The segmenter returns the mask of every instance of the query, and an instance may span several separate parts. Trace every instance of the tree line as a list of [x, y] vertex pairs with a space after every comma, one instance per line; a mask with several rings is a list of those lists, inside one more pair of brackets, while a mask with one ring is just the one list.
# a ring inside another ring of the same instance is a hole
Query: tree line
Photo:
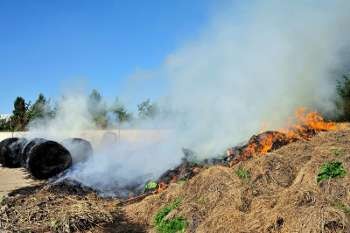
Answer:
[[[143, 120], [154, 118], [159, 112], [158, 106], [149, 99], [146, 100], [137, 105], [137, 114], [136, 116], [130, 111], [124, 105], [118, 98], [109, 106], [105, 103], [100, 92], [95, 89], [94, 88], [88, 97], [87, 103], [88, 111], [92, 120], [95, 124], [95, 126], [102, 129], [107, 127], [111, 120], [119, 125], [135, 120], [135, 118]], [[22, 97], [17, 97], [14, 102], [13, 106], [13, 110], [10, 116], [5, 118], [0, 118], [0, 131], [22, 131], [26, 130], [30, 122], [40, 119], [53, 119], [56, 115], [59, 107], [57, 103], [53, 103], [42, 94], [39, 94], [34, 103], [28, 102]]]
[[[118, 98], [109, 106], [104, 102], [102, 95], [94, 88], [88, 97], [88, 111], [93, 121], [98, 128], [106, 128], [109, 124], [110, 118], [120, 126], [121, 124], [140, 119], [142, 120], [155, 118], [160, 113], [159, 108], [156, 104], [148, 99], [137, 105], [137, 114], [136, 116], [130, 111], [126, 107]], [[42, 94], [40, 94], [34, 103], [28, 102], [22, 97], [17, 97], [14, 102], [12, 114], [6, 118], [0, 118], [0, 131], [21, 131], [26, 130], [29, 123], [38, 119], [52, 119], [56, 116], [58, 109], [58, 105], [53, 103]], [[328, 118], [331, 120], [342, 121], [350, 121], [350, 75], [344, 75], [337, 82], [336, 88], [337, 92], [337, 97], [335, 102], [337, 114]]]

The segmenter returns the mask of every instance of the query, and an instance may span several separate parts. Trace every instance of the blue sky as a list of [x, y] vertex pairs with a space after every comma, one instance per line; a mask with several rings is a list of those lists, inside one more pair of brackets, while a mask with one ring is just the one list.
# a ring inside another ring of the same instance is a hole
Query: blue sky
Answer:
[[[87, 89], [97, 88], [108, 100], [120, 94], [127, 78], [138, 70], [151, 70], [161, 65], [166, 56], [186, 41], [196, 36], [209, 20], [215, 1], [205, 0], [103, 0], [0, 0], [0, 113], [8, 113], [12, 111], [13, 102], [16, 96], [22, 96], [26, 99], [34, 101], [38, 94], [42, 92], [45, 96], [57, 99], [63, 89], [79, 80], [84, 80]], [[156, 97], [158, 90], [155, 86], [153, 92]]]

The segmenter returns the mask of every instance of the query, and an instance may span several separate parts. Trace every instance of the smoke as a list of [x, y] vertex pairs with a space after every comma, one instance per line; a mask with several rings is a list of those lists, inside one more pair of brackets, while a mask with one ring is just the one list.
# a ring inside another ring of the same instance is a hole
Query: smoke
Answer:
[[219, 12], [207, 29], [195, 40], [189, 43], [169, 56], [163, 68], [164, 75], [169, 79], [169, 103], [174, 110], [181, 110], [182, 114], [176, 119], [176, 129], [183, 140], [182, 145], [193, 149], [203, 156], [210, 156], [221, 152], [226, 147], [246, 139], [264, 126], [274, 129], [286, 123], [288, 116], [292, 115], [296, 108], [303, 106], [326, 113], [332, 112], [334, 108], [333, 101], [336, 76], [343, 72], [344, 58], [341, 53], [349, 53], [349, 34], [346, 29], [350, 20], [350, 16], [347, 12], [350, 6], [349, 1], [255, 1], [239, 8], [227, 7], [221, 15]]
[[[159, 100], [160, 109], [166, 109], [166, 115], [155, 119], [153, 125], [165, 125], [172, 130], [162, 135], [161, 139], [151, 140], [148, 136], [133, 142], [125, 140], [121, 137], [117, 142], [96, 146], [94, 157], [83, 163], [77, 164], [67, 176], [84, 184], [100, 190], [107, 194], [116, 190], [126, 190], [131, 186], [140, 187], [147, 179], [156, 179], [160, 174], [178, 163], [182, 156], [181, 147], [193, 149], [201, 158], [212, 157], [222, 153], [227, 147], [245, 140], [264, 126], [273, 129], [283, 126], [295, 109], [302, 106], [328, 113], [333, 111], [335, 77], [344, 71], [344, 66], [349, 49], [349, 35], [347, 28], [350, 18], [348, 1], [276, 1], [270, 1], [252, 1], [241, 6], [228, 4], [219, 9], [208, 25], [197, 38], [185, 44], [168, 56], [163, 66], [157, 70], [145, 73], [159, 75], [168, 84], [164, 92], [168, 94]], [[63, 100], [60, 105], [59, 112], [53, 121], [32, 128], [31, 132], [35, 133], [39, 131], [54, 138], [72, 136], [91, 127], [92, 123], [87, 111], [86, 98], [82, 95], [74, 95]]]
[[[102, 195], [116, 195], [126, 197], [130, 192], [141, 191], [146, 181], [157, 179], [166, 169], [171, 167], [179, 162], [179, 155], [180, 151], [173, 142], [174, 137], [170, 131], [157, 129], [158, 130], [125, 130], [121, 133], [115, 128], [100, 130], [96, 127], [90, 110], [91, 104], [89, 97], [79, 90], [75, 89], [65, 93], [63, 98], [59, 102], [57, 112], [55, 118], [49, 118], [39, 119], [31, 123], [29, 127], [29, 132], [26, 136], [30, 139], [37, 138], [43, 138], [61, 142], [70, 150], [74, 163], [72, 169], [66, 173], [62, 179], [68, 178], [79, 182], [100, 191]], [[89, 140], [93, 145], [93, 157], [80, 153], [86, 149], [80, 142], [75, 142], [68, 139], [79, 137]], [[107, 105], [102, 104], [97, 107], [102, 112], [109, 110]]]
[[66, 138], [73, 137], [80, 134], [83, 130], [93, 130], [97, 128], [93, 125], [91, 115], [88, 110], [88, 99], [86, 95], [82, 91], [78, 89], [74, 89], [64, 94], [60, 101], [58, 103], [57, 111], [56, 115], [53, 119], [49, 117], [43, 119], [39, 119], [34, 121], [30, 123], [29, 128], [29, 132], [28, 137], [31, 138], [40, 137], [44, 137], [48, 139], [58, 140], [62, 140]]

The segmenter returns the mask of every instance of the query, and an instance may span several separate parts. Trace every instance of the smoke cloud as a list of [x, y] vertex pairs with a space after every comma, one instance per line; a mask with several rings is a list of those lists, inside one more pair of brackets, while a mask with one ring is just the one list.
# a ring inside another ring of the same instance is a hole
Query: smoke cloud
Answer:
[[164, 67], [165, 76], [169, 79], [169, 103], [173, 109], [179, 110], [183, 113], [177, 120], [176, 129], [183, 140], [182, 145], [193, 149], [203, 156], [209, 156], [220, 152], [229, 145], [245, 140], [264, 126], [272, 129], [281, 127], [297, 108], [302, 106], [328, 113], [333, 111], [335, 77], [343, 71], [344, 58], [341, 53], [349, 52], [349, 34], [346, 29], [350, 16], [347, 12], [350, 6], [348, 1], [255, 1], [238, 9], [227, 7], [226, 11], [216, 16], [208, 28], [198, 38], [169, 56]]
[[[240, 6], [227, 4], [217, 11], [208, 25], [197, 38], [185, 44], [168, 56], [163, 66], [151, 73], [159, 74], [168, 83], [165, 96], [159, 100], [160, 109], [166, 109], [166, 114], [154, 120], [153, 125], [166, 126], [169, 131], [155, 141], [146, 137], [135, 142], [125, 141], [122, 136], [117, 142], [95, 147], [95, 155], [85, 163], [77, 164], [67, 176], [82, 183], [108, 193], [115, 193], [116, 188], [120, 190], [127, 190], [129, 186], [141, 186], [147, 179], [155, 179], [163, 172], [180, 162], [183, 147], [192, 149], [202, 158], [212, 157], [222, 153], [228, 146], [242, 142], [265, 126], [271, 129], [283, 126], [295, 109], [302, 106], [328, 113], [334, 110], [335, 77], [344, 71], [344, 66], [350, 45], [347, 27], [350, 21], [350, 1], [253, 1]], [[79, 95], [66, 98], [60, 105], [60, 110], [56, 118], [45, 125], [45, 134], [55, 138], [76, 135], [76, 132], [91, 129], [91, 121], [87, 113], [86, 97]], [[30, 132], [37, 132], [36, 127]]]

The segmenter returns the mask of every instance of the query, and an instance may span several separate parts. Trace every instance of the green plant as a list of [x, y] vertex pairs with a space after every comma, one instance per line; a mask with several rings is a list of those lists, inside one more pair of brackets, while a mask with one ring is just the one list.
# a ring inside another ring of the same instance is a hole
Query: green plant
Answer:
[[246, 169], [240, 166], [236, 171], [237, 172], [235, 172], [238, 177], [243, 180], [249, 180], [251, 175], [250, 176], [250, 172]]
[[319, 172], [317, 176], [317, 182], [321, 182], [319, 181], [330, 179], [330, 178], [343, 177], [346, 175], [346, 171], [341, 162], [337, 161], [330, 161], [332, 162], [327, 162], [322, 165], [319, 170]]
[[158, 186], [158, 184], [154, 181], [149, 181], [145, 186], [144, 190], [147, 191], [156, 189]]
[[173, 233], [182, 232], [186, 229], [187, 223], [186, 219], [180, 216], [176, 216], [170, 219], [166, 219], [167, 215], [173, 210], [177, 208], [181, 205], [181, 199], [176, 199], [175, 201], [164, 207], [158, 211], [154, 218], [154, 223], [158, 232], [161, 233]]

